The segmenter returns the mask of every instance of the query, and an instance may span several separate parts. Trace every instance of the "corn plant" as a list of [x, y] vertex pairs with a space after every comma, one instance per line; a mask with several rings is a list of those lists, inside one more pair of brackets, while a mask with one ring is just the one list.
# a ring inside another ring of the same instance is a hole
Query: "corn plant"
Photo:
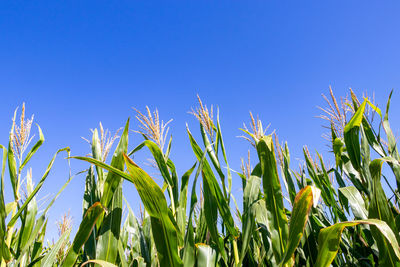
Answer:
[[[70, 242], [69, 231], [64, 231], [55, 243], [44, 247], [45, 217], [36, 219], [34, 198], [37, 186], [33, 188], [29, 178], [26, 183], [28, 198], [19, 206], [19, 195], [15, 196], [16, 201], [3, 206], [1, 234], [7, 239], [1, 245], [2, 265], [82, 266], [339, 266], [400, 266], [400, 214], [399, 210], [400, 157], [389, 121], [390, 96], [384, 113], [366, 96], [361, 102], [352, 91], [350, 99], [343, 98], [340, 105], [330, 89], [330, 99], [324, 96], [328, 106], [320, 117], [328, 121], [329, 133], [327, 137], [335, 165], [330, 167], [319, 152], [312, 153], [304, 146], [304, 161], [296, 171], [292, 168], [288, 143], [280, 143], [276, 134], [267, 134], [261, 120], [250, 115], [250, 126], [241, 129], [257, 157], [251, 161], [249, 152], [247, 163], [243, 163], [240, 171], [230, 167], [218, 113], [215, 118], [212, 107], [208, 108], [198, 96], [199, 105], [191, 111], [199, 125], [198, 137], [187, 127], [188, 144], [193, 152], [194, 162], [180, 175], [173, 159], [173, 140], [168, 134], [168, 124], [161, 120], [156, 109], [153, 113], [147, 106], [144, 114], [136, 109], [136, 116], [143, 141], [131, 150], [128, 145], [130, 124], [128, 119], [119, 138], [100, 127], [92, 131], [90, 156], [72, 158], [90, 163], [85, 173], [85, 188], [83, 198], [82, 220], [77, 232]], [[162, 178], [162, 184], [158, 184], [133, 158], [144, 149], [150, 152], [155, 167]], [[144, 208], [137, 217], [123, 194], [124, 180], [135, 186]], [[20, 156], [3, 147], [3, 174], [7, 160], [10, 169]], [[240, 201], [232, 193], [232, 179], [241, 180], [243, 196]], [[117, 144], [110, 161], [107, 156], [116, 140]], [[391, 173], [382, 173], [382, 164], [387, 164]], [[12, 230], [18, 218], [21, 222], [19, 231]], [[18, 192], [19, 178], [12, 178], [17, 186], [13, 193]], [[11, 211], [12, 215], [8, 224], [3, 223]], [[397, 189], [391, 185], [395, 178]], [[390, 188], [384, 191], [383, 182]], [[24, 241], [25, 234], [29, 236], [28, 241]], [[15, 177], [21, 176], [18, 170]], [[21, 166], [25, 160], [19, 160]], [[2, 185], [2, 203], [4, 198]], [[238, 200], [242, 203], [240, 210]]]
[[[39, 211], [36, 196], [41, 189], [48, 176], [57, 156], [60, 152], [65, 151], [69, 154], [69, 148], [60, 149], [55, 154], [51, 160], [45, 172], [36, 186], [33, 185], [32, 169], [25, 169], [31, 159], [44, 142], [44, 135], [38, 125], [39, 140], [27, 151], [32, 140], [30, 136], [31, 128], [33, 121], [33, 116], [29, 119], [25, 119], [25, 106], [23, 103], [19, 125], [16, 120], [17, 110], [15, 111], [7, 148], [1, 145], [0, 146], [3, 152], [2, 157], [0, 203], [0, 233], [1, 237], [0, 250], [0, 254], [1, 266], [39, 266], [45, 263], [52, 264], [57, 263], [57, 254], [61, 248], [67, 244], [70, 229], [66, 229], [65, 233], [60, 238], [57, 246], [47, 247], [44, 241], [47, 223], [47, 213], [50, 208], [58, 196], [72, 179], [71, 174], [64, 185], [48, 204], [43, 211]], [[4, 182], [7, 165], [11, 188], [7, 193], [8, 197], [12, 193], [13, 199], [10, 203], [5, 203], [5, 193]], [[23, 176], [26, 171], [26, 177]]]

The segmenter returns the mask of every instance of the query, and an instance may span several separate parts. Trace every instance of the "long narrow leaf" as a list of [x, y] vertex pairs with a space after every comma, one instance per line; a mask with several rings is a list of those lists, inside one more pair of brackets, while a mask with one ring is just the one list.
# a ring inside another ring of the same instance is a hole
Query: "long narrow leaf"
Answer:
[[[204, 179], [204, 183], [207, 182], [211, 193], [215, 199], [218, 207], [219, 212], [227, 229], [233, 238], [237, 238], [239, 234], [234, 224], [233, 218], [228, 205], [224, 197], [220, 187], [214, 175], [210, 166], [206, 159], [203, 165]], [[200, 161], [203, 155], [200, 148], [197, 144], [189, 130], [187, 130], [192, 148], [198, 160]]]
[[391, 246], [394, 252], [397, 259], [390, 259], [390, 265], [383, 265], [386, 266], [396, 266], [396, 261], [400, 261], [400, 252], [398, 243], [395, 236], [393, 232], [388, 225], [384, 222], [379, 220], [373, 219], [366, 220], [362, 220], [347, 222], [338, 223], [329, 227], [322, 229], [319, 234], [318, 240], [318, 244], [319, 248], [318, 255], [316, 262], [314, 266], [325, 267], [329, 267], [332, 262], [336, 256], [338, 251], [341, 238], [343, 230], [347, 227], [351, 227], [360, 224], [367, 224], [375, 226], [380, 232]]
[[[113, 156], [111, 163], [112, 167], [123, 171], [124, 167], [124, 163], [123, 154], [127, 153], [128, 140], [129, 126], [129, 118], [126, 123], [125, 127]], [[113, 172], [109, 172], [104, 183], [103, 194], [101, 198], [101, 202], [103, 206], [108, 207], [111, 201], [115, 191], [120, 183], [122, 177]]]
[[281, 266], [284, 266], [291, 261], [293, 255], [303, 235], [304, 230], [308, 219], [309, 213], [314, 201], [313, 196], [313, 190], [319, 190], [319, 189], [310, 187], [312, 186], [307, 186], [300, 191], [296, 196], [294, 201], [293, 208], [289, 224], [289, 234], [287, 246], [285, 250], [285, 253], [281, 262]]
[[134, 184], [140, 196], [146, 210], [151, 217], [151, 225], [160, 263], [160, 266], [182, 266], [182, 261], [179, 257], [178, 252], [178, 233], [171, 216], [170, 215], [171, 212], [168, 208], [164, 194], [160, 188], [149, 175], [136, 165], [131, 159], [124, 155], [126, 165], [132, 181]]
[[20, 172], [40, 147], [43, 143], [45, 139], [41, 129], [39, 126], [40, 125], [37, 125], [39, 133], [39, 139], [31, 149], [28, 153], [24, 160], [19, 168]]
[[79, 255], [80, 250], [85, 243], [89, 237], [98, 218], [104, 214], [105, 210], [100, 202], [96, 202], [93, 206], [89, 208], [84, 217], [81, 223], [70, 248], [64, 261], [62, 266], [67, 267], [73, 266]]
[[25, 209], [32, 199], [36, 194], [42, 186], [44, 182], [49, 174], [51, 169], [58, 154], [63, 151], [67, 151], [69, 157], [69, 152], [70, 152], [69, 148], [64, 148], [57, 151], [50, 162], [44, 174], [39, 182], [32, 192], [25, 201], [23, 205], [21, 206], [17, 212], [12, 218], [8, 224], [7, 227], [9, 228], [13, 226], [16, 222], [18, 218]]
[[365, 207], [365, 203], [359, 191], [353, 186], [348, 186], [350, 187], [343, 187], [338, 189], [340, 193], [344, 195], [348, 201], [348, 205], [349, 204], [356, 219], [367, 219], [368, 217], [368, 212]]
[[[5, 147], [1, 145], [0, 146], [0, 147], [3, 151], [2, 160], [2, 164], [0, 186], [0, 240], [5, 240], [6, 236], [6, 221], [5, 221], [8, 214], [4, 199], [4, 177], [5, 167], [7, 159], [7, 151]], [[11, 259], [11, 254], [5, 242], [1, 242], [0, 245], [0, 261], [1, 263], [4, 258], [5, 263]], [[16, 203], [12, 201], [12, 205], [16, 205]]]
[[265, 136], [260, 140], [259, 140], [256, 146], [261, 166], [264, 195], [264, 199], [266, 204], [268, 221], [268, 227], [271, 234], [272, 248], [277, 262], [281, 262], [288, 238], [288, 228], [287, 219], [284, 208], [283, 201], [282, 191], [277, 170], [277, 166], [272, 136]]
[[344, 139], [349, 157], [353, 166], [356, 170], [360, 170], [361, 164], [361, 151], [359, 137], [359, 131], [362, 121], [365, 108], [367, 102], [365, 100], [357, 110], [351, 119], [346, 125], [344, 129]]
[[122, 184], [121, 182], [115, 191], [111, 201], [111, 205], [107, 208], [108, 212], [103, 220], [100, 230], [97, 237], [96, 250], [96, 259], [106, 261], [112, 263], [116, 263], [117, 258], [118, 254], [118, 241], [120, 237], [120, 233], [122, 213]]
[[41, 266], [44, 267], [48, 266], [52, 266], [56, 263], [57, 255], [61, 247], [68, 242], [68, 238], [70, 233], [70, 229], [69, 231], [65, 231], [51, 249], [42, 260], [41, 262]]

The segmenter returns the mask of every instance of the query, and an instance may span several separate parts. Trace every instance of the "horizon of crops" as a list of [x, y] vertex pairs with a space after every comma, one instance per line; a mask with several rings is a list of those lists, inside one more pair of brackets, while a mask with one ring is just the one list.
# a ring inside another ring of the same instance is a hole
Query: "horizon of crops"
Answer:
[[[161, 120], [157, 110], [136, 111], [143, 142], [133, 148], [128, 147], [130, 123], [128, 118], [119, 138], [101, 127], [92, 131], [90, 156], [70, 156], [70, 148], [61, 148], [53, 155], [45, 172], [37, 184], [33, 184], [31, 172], [24, 178], [22, 172], [45, 140], [39, 126], [39, 140], [31, 144], [30, 132], [33, 118], [25, 118], [25, 106], [23, 105], [19, 121], [15, 112], [7, 146], [0, 145], [2, 151], [0, 205], [0, 256], [1, 266], [260, 266], [400, 266], [400, 213], [399, 208], [400, 166], [397, 142], [389, 123], [390, 94], [385, 110], [381, 110], [367, 96], [360, 100], [352, 91], [349, 99], [343, 98], [338, 102], [331, 89], [329, 98], [325, 97], [327, 108], [322, 110], [321, 118], [327, 120], [329, 131], [328, 139], [335, 164], [330, 168], [319, 153], [313, 155], [304, 147], [304, 165], [295, 170], [290, 167], [290, 155], [287, 143], [280, 143], [275, 133], [267, 134], [259, 118], [250, 114], [250, 123], [242, 129], [243, 137], [257, 153], [258, 162], [253, 169], [249, 162], [242, 162], [241, 172], [235, 173], [229, 166], [219, 118], [198, 98], [199, 104], [191, 112], [198, 121], [201, 139], [197, 141], [187, 125], [187, 135], [196, 161], [190, 169], [179, 175], [176, 170], [179, 164], [170, 158], [172, 138], [168, 136], [168, 123]], [[66, 214], [60, 222], [58, 239], [50, 243], [44, 240], [47, 224], [47, 212], [72, 179], [73, 174], [41, 211], [38, 207], [37, 195], [45, 181], [59, 153], [67, 153], [68, 162], [83, 161], [88, 163], [85, 173], [85, 190], [82, 199], [82, 220], [75, 235], [71, 236], [71, 221]], [[153, 164], [163, 179], [162, 184], [157, 184], [150, 175], [133, 161], [133, 156], [140, 150], [150, 150]], [[123, 180], [132, 183], [138, 192], [144, 210], [137, 218], [123, 195]], [[237, 200], [232, 193], [232, 177], [241, 177], [243, 197]], [[390, 176], [381, 173], [383, 163], [389, 166]], [[396, 189], [389, 184], [389, 179], [396, 179]], [[4, 179], [9, 179], [11, 188], [5, 188]], [[14, 201], [5, 203], [11, 194]], [[110, 149], [117, 143], [115, 150]]]

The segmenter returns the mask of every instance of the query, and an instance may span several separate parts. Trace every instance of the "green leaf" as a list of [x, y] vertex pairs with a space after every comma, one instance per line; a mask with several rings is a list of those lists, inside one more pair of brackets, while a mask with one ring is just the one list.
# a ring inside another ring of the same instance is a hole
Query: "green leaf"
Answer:
[[[128, 154], [129, 156], [133, 154], [141, 149], [146, 146], [152, 154], [154, 159], [161, 174], [165, 182], [168, 186], [168, 190], [169, 196], [173, 203], [173, 209], [174, 215], [176, 212], [175, 208], [179, 205], [178, 179], [175, 171], [175, 167], [172, 161], [167, 158], [169, 153], [172, 138], [168, 146], [167, 154], [164, 155], [162, 151], [155, 142], [146, 139]], [[170, 168], [173, 175], [171, 175], [168, 168]]]
[[385, 159], [376, 159], [370, 163], [370, 171], [372, 176], [373, 182], [372, 194], [369, 207], [369, 218], [378, 219], [384, 221], [391, 227], [393, 231], [396, 231], [395, 221], [386, 197], [385, 193], [383, 189], [380, 181], [381, 177], [381, 171], [382, 165]]
[[218, 249], [225, 261], [227, 260], [227, 256], [225, 252], [224, 243], [222, 239], [219, 234], [217, 225], [218, 215], [218, 208], [217, 210], [218, 205], [215, 199], [208, 183], [204, 178], [204, 172], [202, 172], [204, 184], [203, 182], [203, 197], [204, 195], [203, 210], [208, 230], [212, 239], [217, 245]]
[[[214, 151], [207, 134], [202, 124], [200, 122], [200, 129], [204, 145], [210, 158], [213, 165], [219, 176], [220, 176], [223, 189], [224, 197], [229, 200], [229, 196], [227, 195], [225, 183], [225, 176], [221, 168], [221, 166], [216, 154], [217, 151]], [[218, 132], [217, 134], [217, 139], [215, 140], [219, 141], [218, 136]]]
[[[18, 180], [17, 173], [17, 169], [16, 165], [17, 165], [15, 156], [13, 150], [13, 142], [12, 137], [13, 127], [15, 126], [12, 126], [9, 137], [9, 140], [7, 152], [8, 163], [10, 180], [12, 187], [14, 195], [14, 199], [16, 200], [18, 199], [17, 192], [17, 182], [18, 184], [17, 178]], [[13, 121], [15, 122], [17, 112], [17, 108], [14, 112]]]
[[359, 191], [353, 186], [349, 186], [347, 187], [343, 187], [338, 189], [340, 193], [344, 195], [348, 201], [346, 202], [349, 204], [356, 219], [367, 219], [368, 217], [368, 211], [366, 210], [364, 200], [361, 195]]
[[[124, 250], [129, 249], [129, 244], [128, 239], [131, 234], [132, 243], [130, 246], [130, 250], [136, 253], [131, 257], [135, 257], [135, 255], [140, 255], [149, 266], [151, 264], [151, 260], [150, 253], [148, 247], [148, 243], [142, 229], [129, 204], [125, 199], [126, 206], [128, 209], [128, 214], [121, 233], [121, 236], [118, 243], [122, 245], [123, 251], [119, 248], [120, 258], [122, 258], [121, 254], [125, 254]], [[144, 219], [143, 218], [143, 226], [148, 220]]]
[[189, 221], [188, 224], [189, 224], [187, 228], [185, 239], [185, 244], [183, 256], [183, 264], [185, 267], [194, 266], [196, 258], [195, 254], [194, 235], [194, 231], [193, 227], [192, 222]]
[[[203, 167], [203, 164], [206, 157], [206, 151], [204, 151], [202, 159], [199, 161], [199, 165], [196, 172], [192, 186], [190, 206], [189, 214], [187, 222], [187, 228], [184, 243], [183, 262], [185, 267], [189, 267], [194, 266], [196, 257], [195, 256], [195, 247], [194, 234], [193, 223], [192, 219], [196, 203], [197, 203], [196, 187], [197, 181]], [[197, 233], [200, 233], [200, 225], [198, 225]]]
[[35, 226], [32, 231], [30, 235], [28, 240], [22, 243], [21, 246], [22, 246], [20, 255], [17, 261], [17, 265], [22, 259], [23, 256], [24, 258], [24, 254], [28, 252], [32, 245], [38, 237], [38, 236], [42, 234], [40, 231], [42, 230], [45, 223], [45, 216], [43, 213], [36, 222]]
[[[372, 186], [372, 190], [370, 202], [369, 207], [369, 213], [368, 218], [374, 219], [378, 219], [387, 223], [387, 224], [392, 230], [395, 234], [397, 241], [399, 241], [399, 237], [398, 232], [393, 214], [389, 205], [389, 202], [382, 187], [380, 180], [381, 178], [381, 171], [382, 165], [385, 159], [376, 159], [370, 163], [370, 170], [373, 182]], [[390, 247], [386, 240], [380, 236], [378, 232], [375, 228], [371, 227], [371, 231], [377, 243], [378, 248], [380, 253], [380, 264], [383, 266], [391, 266], [393, 259], [393, 252]]]
[[116, 188], [111, 203], [107, 209], [108, 211], [104, 218], [99, 232], [97, 236], [96, 253], [96, 259], [102, 260], [113, 263], [117, 263], [118, 249], [118, 242], [120, 235], [121, 222], [122, 214], [122, 183]]
[[395, 236], [393, 232], [388, 225], [384, 222], [379, 220], [373, 219], [366, 220], [361, 220], [346, 222], [338, 223], [323, 229], [319, 232], [318, 243], [319, 248], [318, 255], [316, 262], [314, 266], [325, 267], [329, 267], [332, 262], [335, 258], [339, 248], [340, 243], [343, 230], [347, 227], [351, 227], [360, 224], [367, 224], [375, 226], [380, 232], [384, 237], [386, 241], [390, 244], [394, 251], [395, 255], [398, 259], [391, 259], [391, 265], [383, 265], [386, 266], [396, 266], [395, 262], [400, 260], [400, 252], [398, 243]]
[[95, 225], [97, 220], [104, 214], [105, 210], [99, 201], [97, 202], [88, 209], [82, 221], [76, 234], [72, 244], [62, 265], [62, 266], [66, 267], [73, 266], [75, 262], [79, 255], [79, 252], [89, 237]]
[[382, 125], [387, 137], [387, 145], [388, 155], [393, 158], [397, 160], [397, 162], [388, 162], [388, 163], [392, 170], [395, 175], [398, 189], [400, 189], [400, 164], [397, 163], [400, 161], [400, 156], [397, 147], [397, 139], [393, 133], [388, 119], [389, 117], [389, 110], [390, 106], [391, 98], [393, 91], [391, 91], [387, 103], [386, 110], [384, 118], [382, 122]]
[[[129, 126], [129, 119], [128, 119], [125, 126], [124, 130], [121, 136], [117, 147], [112, 157], [111, 166], [116, 169], [123, 171], [124, 169], [124, 163], [123, 154], [127, 153], [128, 140]], [[104, 183], [103, 194], [101, 198], [101, 202], [103, 206], [107, 207], [109, 206], [115, 191], [120, 183], [121, 179], [119, 175], [113, 172], [109, 172]]]
[[253, 175], [252, 174], [249, 178], [243, 193], [243, 206], [242, 225], [243, 223], [242, 232], [242, 245], [239, 262], [239, 265], [241, 265], [245, 257], [247, 252], [249, 249], [250, 241], [256, 227], [255, 220], [255, 210], [252, 205], [258, 200], [260, 192], [261, 177]]
[[346, 132], [350, 130], [355, 127], [360, 127], [362, 120], [365, 108], [367, 102], [365, 99], [361, 105], [360, 105], [351, 119], [345, 126], [345, 127], [344, 131]]
[[347, 151], [351, 162], [354, 168], [359, 171], [361, 167], [361, 152], [359, 136], [360, 125], [361, 125], [365, 108], [367, 101], [366, 103], [366, 99], [360, 106], [355, 113], [351, 119], [346, 125], [344, 129], [344, 139]]
[[[41, 250], [41, 244], [43, 243], [43, 239], [44, 239], [47, 222], [47, 220], [45, 220], [45, 215], [46, 217], [47, 213], [56, 200], [62, 192], [64, 190], [74, 177], [75, 176], [70, 176], [63, 186], [60, 189], [55, 196], [54, 196], [45, 209], [42, 213], [42, 214], [36, 222], [35, 227], [32, 232], [31, 235], [25, 245], [22, 249], [22, 252], [27, 251], [29, 250], [31, 245], [35, 242], [34, 247], [34, 252], [35, 250], [35, 246], [37, 249], [37, 253], [39, 253], [39, 246]], [[32, 256], [36, 255], [32, 252]]]
[[[102, 157], [101, 148], [101, 142], [98, 135], [98, 131], [97, 128], [93, 131], [92, 142], [92, 152], [93, 158], [99, 160], [99, 161], [103, 161]], [[104, 182], [104, 178], [103, 169], [97, 166], [96, 165], [96, 170], [98, 179], [101, 186]]]
[[121, 239], [119, 239], [118, 242], [118, 254], [120, 261], [122, 267], [128, 267], [128, 263], [126, 259], [124, 250], [123, 245], [121, 241]]
[[[44, 256], [41, 256], [43, 249], [43, 245], [47, 227], [47, 218], [43, 225], [34, 243], [31, 256], [31, 259], [39, 259], [39, 260]], [[38, 263], [37, 266], [39, 265]]]
[[[0, 240], [5, 240], [6, 236], [6, 218], [9, 212], [8, 210], [9, 208], [13, 208], [16, 206], [16, 202], [11, 202], [8, 208], [5, 204], [4, 197], [4, 178], [5, 166], [7, 159], [7, 151], [5, 147], [1, 145], [0, 144], [0, 148], [3, 150], [2, 163], [1, 177], [0, 192]], [[1, 263], [4, 258], [5, 263], [11, 259], [11, 255], [9, 249], [6, 244], [5, 242], [1, 242], [0, 245], [0, 261]]]
[[[211, 193], [215, 200], [220, 214], [223, 219], [223, 222], [229, 232], [233, 238], [237, 238], [239, 235], [238, 231], [235, 226], [233, 218], [231, 214], [230, 209], [227, 202], [224, 197], [220, 187], [207, 160], [204, 160], [203, 167], [203, 179], [204, 183], [207, 183]], [[187, 130], [191, 145], [196, 157], [200, 161], [203, 156], [203, 152], [197, 144], [188, 128]]]
[[[227, 170], [228, 186], [228, 196], [231, 194], [232, 184], [232, 177], [231, 172], [227, 158], [226, 153], [224, 142], [222, 137], [222, 133], [220, 125], [219, 116], [219, 111], [218, 109], [217, 118], [217, 140], [220, 145], [223, 156], [226, 166]], [[228, 202], [229, 202], [229, 198], [228, 197]], [[218, 145], [217, 148], [218, 150]]]
[[[36, 202], [36, 198], [34, 197], [29, 203], [26, 208], [26, 210], [24, 214], [23, 213], [23, 218], [21, 227], [21, 231], [19, 241], [17, 253], [17, 255], [19, 255], [22, 247], [24, 247], [27, 243], [32, 233], [35, 223], [36, 215], [38, 211], [38, 207]], [[33, 189], [33, 184], [31, 175], [27, 175], [26, 180], [26, 189], [28, 194], [31, 194]]]
[[109, 171], [110, 172], [114, 173], [127, 180], [131, 182], [132, 182], [132, 179], [130, 175], [122, 171], [103, 162], [92, 158], [86, 157], [76, 156], [72, 156], [74, 157], [69, 157], [71, 158], [85, 161], [96, 165]]
[[161, 189], [148, 174], [136, 165], [131, 159], [124, 155], [126, 165], [132, 181], [134, 184], [137, 190], [145, 208], [151, 217], [151, 224], [153, 235], [157, 250], [160, 266], [182, 266], [182, 261], [179, 257], [178, 252], [178, 232], [173, 221], [173, 217], [171, 212], [168, 207], [165, 197]]
[[371, 102], [370, 101], [367, 97], [366, 100], [369, 106], [377, 113], [378, 113], [378, 114], [381, 118], [383, 117], [382, 114], [381, 110]]
[[288, 262], [289, 263], [303, 235], [304, 230], [308, 219], [309, 213], [314, 201], [313, 196], [313, 190], [320, 190], [314, 187], [308, 186], [300, 191], [296, 196], [294, 201], [292, 213], [290, 218], [289, 227], [289, 234], [288, 241], [283, 258], [281, 262], [281, 266], [285, 266]]
[[11, 212], [17, 205], [18, 204], [14, 201], [11, 202], [6, 204], [5, 207], [5, 215], [8, 216]]
[[70, 234], [70, 230], [68, 230], [63, 233], [58, 240], [51, 249], [42, 260], [41, 262], [41, 266], [45, 267], [48, 266], [52, 266], [56, 263], [57, 257], [57, 255], [59, 251], [68, 241], [69, 236]]
[[185, 172], [181, 179], [181, 184], [179, 200], [179, 205], [177, 209], [177, 223], [183, 237], [185, 235], [186, 221], [186, 215], [187, 199], [187, 195], [189, 180], [189, 178], [196, 166], [196, 162], [187, 172]]
[[51, 169], [58, 154], [63, 151], [67, 151], [69, 157], [69, 148], [64, 148], [57, 151], [50, 162], [44, 174], [39, 182], [32, 192], [25, 201], [23, 205], [19, 208], [17, 212], [12, 218], [6, 227], [10, 228], [14, 225], [21, 214], [26, 208], [27, 206], [34, 197], [38, 191], [39, 191], [50, 172]]
[[[88, 209], [96, 202], [100, 201], [96, 193], [98, 184], [96, 182], [92, 166], [90, 166], [88, 170], [87, 175], [85, 181], [85, 190], [83, 200], [83, 207], [82, 217], [83, 219]], [[96, 231], [92, 231], [92, 233], [86, 243], [85, 241], [84, 250], [86, 256], [92, 259], [96, 258]], [[103, 168], [96, 166], [97, 174], [102, 173]]]
[[[168, 145], [167, 154], [163, 154], [163, 152], [157, 144], [153, 141], [149, 140], [145, 137], [146, 140], [140, 144], [133, 150], [128, 154], [131, 155], [140, 150], [144, 147], [147, 147], [151, 153], [162, 176], [166, 185], [168, 185], [168, 193], [171, 200], [172, 205], [172, 209], [174, 216], [176, 213], [176, 209], [179, 204], [179, 195], [178, 178], [176, 172], [175, 167], [172, 161], [168, 157], [172, 140], [172, 137]], [[170, 174], [169, 168], [172, 172]]]
[[17, 194], [17, 176], [17, 169], [16, 165], [17, 165], [15, 157], [13, 151], [11, 137], [10, 138], [10, 139], [7, 152], [8, 157], [8, 161], [9, 173], [10, 179], [14, 194], [14, 199], [18, 199]]
[[157, 144], [150, 140], [145, 140], [132, 151], [128, 154], [131, 155], [138, 151], [145, 146], [147, 147], [152, 154], [157, 165], [163, 178], [164, 178], [165, 182], [171, 186], [175, 186], [175, 185], [168, 170], [168, 167], [165, 159], [161, 150], [157, 145]]
[[277, 169], [276, 156], [275, 158], [274, 146], [271, 135], [262, 137], [257, 143], [256, 146], [261, 166], [264, 195], [264, 199], [266, 204], [268, 221], [268, 228], [271, 234], [272, 249], [277, 262], [279, 262], [283, 259], [284, 251], [288, 238], [288, 230], [287, 219], [283, 203], [282, 191], [278, 174]]
[[289, 149], [287, 144], [285, 141], [285, 145], [284, 148], [282, 148], [281, 152], [283, 157], [283, 161], [281, 164], [281, 172], [284, 179], [283, 180], [287, 191], [288, 191], [291, 203], [293, 203], [296, 195], [296, 192], [295, 187], [291, 173], [290, 166], [290, 158]]
[[39, 133], [39, 139], [36, 143], [31, 149], [28, 153], [24, 160], [19, 168], [19, 171], [21, 171], [40, 147], [43, 143], [45, 139], [44, 138], [41, 128], [37, 125]]
[[380, 141], [380, 137], [376, 135], [376, 134], [371, 125], [365, 118], [363, 118], [362, 127], [364, 129], [366, 137], [368, 142], [375, 151], [382, 157], [386, 156], [386, 152], [385, 152], [382, 144]]

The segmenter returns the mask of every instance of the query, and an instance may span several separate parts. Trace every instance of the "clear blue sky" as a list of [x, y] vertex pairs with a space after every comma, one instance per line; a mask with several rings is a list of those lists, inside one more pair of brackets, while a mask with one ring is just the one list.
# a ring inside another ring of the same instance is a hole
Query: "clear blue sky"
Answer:
[[[400, 5], [398, 1], [372, 2], [362, 1], [130, 1], [4, 1], [0, 3], [0, 86], [1, 94], [0, 117], [0, 143], [6, 144], [13, 110], [25, 100], [28, 114], [35, 114], [35, 120], [42, 128], [47, 140], [32, 162], [34, 179], [37, 183], [53, 153], [59, 148], [69, 145], [73, 155], [86, 155], [90, 149], [80, 136], [90, 137], [89, 129], [97, 126], [99, 121], [112, 131], [122, 126], [128, 117], [134, 117], [132, 106], [142, 110], [147, 105], [158, 109], [163, 120], [173, 119], [170, 131], [174, 137], [172, 155], [181, 174], [195, 161], [185, 132], [186, 121], [194, 132], [199, 127], [193, 117], [187, 113], [196, 103], [196, 93], [200, 95], [205, 103], [219, 106], [228, 155], [232, 168], [239, 169], [240, 158], [245, 157], [250, 145], [236, 137], [250, 110], [277, 131], [281, 140], [287, 140], [291, 149], [293, 166], [297, 166], [303, 144], [308, 144], [310, 149], [326, 153], [327, 149], [321, 135], [324, 131], [321, 120], [314, 118], [320, 113], [316, 106], [324, 104], [320, 93], [328, 93], [328, 86], [332, 85], [337, 95], [345, 95], [350, 86], [358, 93], [365, 91], [376, 94], [377, 101], [382, 108], [391, 89], [395, 89], [391, 115], [399, 114], [400, 92], [400, 21], [399, 17]], [[51, 237], [56, 233], [55, 220], [70, 208], [76, 228], [80, 221], [84, 176], [75, 178], [52, 208], [48, 225]], [[40, 195], [54, 194], [67, 178], [65, 156], [59, 158]], [[137, 210], [138, 200], [134, 187], [126, 183], [124, 189], [132, 206]], [[88, 165], [72, 160], [73, 173], [83, 169]], [[235, 177], [234, 191], [240, 197], [240, 179]], [[392, 124], [397, 134], [400, 125], [399, 118], [392, 117]], [[130, 148], [141, 141], [140, 136], [132, 134]], [[135, 121], [131, 128], [138, 129]]]

